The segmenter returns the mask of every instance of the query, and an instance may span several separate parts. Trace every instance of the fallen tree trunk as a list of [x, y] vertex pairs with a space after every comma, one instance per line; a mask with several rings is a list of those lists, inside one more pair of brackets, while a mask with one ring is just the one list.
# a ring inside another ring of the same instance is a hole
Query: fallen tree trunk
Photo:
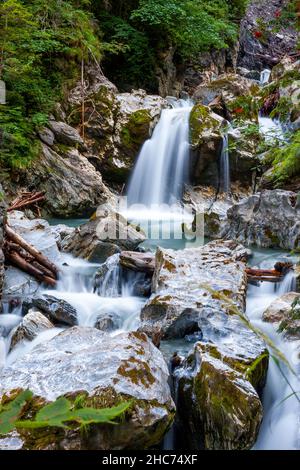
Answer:
[[155, 258], [154, 254], [150, 253], [143, 253], [137, 252], [123, 251], [120, 255], [120, 265], [128, 269], [138, 272], [142, 272], [150, 274], [153, 274], [155, 267]]
[[247, 275], [251, 276], [260, 277], [272, 277], [281, 278], [283, 273], [274, 269], [270, 270], [262, 269], [257, 269], [247, 268], [246, 271]]
[[57, 278], [58, 270], [56, 266], [45, 256], [34, 247], [31, 245], [18, 234], [15, 232], [6, 224], [5, 227], [5, 231], [9, 239], [21, 247], [27, 252], [31, 254], [36, 261], [43, 266], [53, 273], [54, 277]]
[[7, 251], [6, 253], [6, 257], [13, 265], [30, 274], [39, 281], [51, 286], [56, 286], [56, 280], [51, 277], [47, 276], [42, 272], [39, 270], [34, 266], [26, 261], [20, 254], [15, 251]]
[[15, 210], [21, 209], [37, 203], [43, 201], [45, 198], [45, 193], [41, 191], [39, 192], [24, 192], [13, 201], [8, 209], [7, 208], [8, 212]]

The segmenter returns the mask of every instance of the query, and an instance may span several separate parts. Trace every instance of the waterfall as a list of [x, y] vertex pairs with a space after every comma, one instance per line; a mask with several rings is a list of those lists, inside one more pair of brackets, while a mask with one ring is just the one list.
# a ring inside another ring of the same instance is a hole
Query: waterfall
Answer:
[[222, 150], [220, 160], [220, 191], [228, 194], [230, 191], [230, 173], [229, 152], [228, 135], [228, 131], [224, 131], [226, 132], [223, 135], [223, 139]]
[[260, 430], [254, 449], [259, 450], [291, 450], [300, 449], [299, 434], [300, 408], [297, 396], [293, 395], [292, 389], [298, 392], [299, 398], [300, 383], [299, 374], [300, 370], [299, 363], [299, 351], [297, 352], [299, 343], [295, 341], [291, 342], [286, 341], [277, 331], [278, 326], [262, 321], [262, 314], [276, 298], [295, 289], [295, 276], [293, 270], [287, 274], [282, 282], [275, 285], [267, 282], [263, 282], [258, 286], [250, 286], [248, 291], [247, 308], [247, 314], [252, 324], [270, 338], [275, 346], [284, 354], [290, 364], [294, 369], [296, 373], [295, 375], [285, 364], [281, 363], [280, 367], [286, 377], [284, 377], [274, 360], [270, 356], [270, 363], [267, 377], [267, 381], [263, 395], [264, 418]]
[[260, 84], [263, 86], [269, 83], [270, 76], [271, 74], [271, 70], [269, 69], [265, 69], [261, 72], [260, 77]]
[[266, 117], [261, 115], [260, 114], [258, 118], [259, 124], [259, 128], [260, 132], [264, 137], [265, 141], [270, 143], [276, 139], [281, 142], [284, 142], [285, 138], [284, 136], [284, 132], [281, 123], [277, 120], [271, 119], [270, 117]]
[[192, 106], [190, 101], [180, 100], [172, 102], [172, 108], [163, 110], [159, 121], [154, 130], [152, 137], [145, 142], [138, 157], [128, 188], [128, 205], [141, 204], [149, 208], [154, 205], [171, 204], [181, 199], [184, 185], [188, 178], [190, 144], [189, 143], [189, 117]]

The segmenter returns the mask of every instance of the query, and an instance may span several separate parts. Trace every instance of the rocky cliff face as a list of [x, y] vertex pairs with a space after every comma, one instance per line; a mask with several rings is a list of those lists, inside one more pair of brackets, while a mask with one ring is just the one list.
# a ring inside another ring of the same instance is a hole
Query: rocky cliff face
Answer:
[[252, 0], [249, 5], [246, 15], [241, 24], [240, 45], [238, 60], [238, 65], [250, 69], [248, 70], [269, 68], [277, 64], [285, 54], [295, 54], [297, 39], [297, 33], [291, 21], [287, 20], [281, 24], [280, 20], [283, 15], [283, 9], [289, 4], [289, 0]]

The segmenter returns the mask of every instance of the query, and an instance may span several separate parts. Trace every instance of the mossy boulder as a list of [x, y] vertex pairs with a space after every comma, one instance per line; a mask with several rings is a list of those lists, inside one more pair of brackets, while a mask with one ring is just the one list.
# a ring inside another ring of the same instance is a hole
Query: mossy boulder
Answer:
[[190, 135], [192, 147], [191, 172], [191, 176], [193, 184], [203, 184], [208, 181], [217, 188], [219, 182], [219, 160], [222, 148], [222, 131], [225, 131], [226, 122], [222, 117], [212, 112], [209, 107], [203, 105], [199, 103], [193, 107], [190, 116]]
[[196, 449], [225, 450], [238, 450], [251, 449], [255, 442], [263, 416], [262, 405], [256, 390], [261, 388], [264, 383], [268, 366], [268, 355], [267, 350], [260, 347], [249, 348], [245, 343], [245, 351], [233, 352], [232, 348], [225, 343], [219, 347], [208, 343], [198, 342], [180, 369], [176, 371], [175, 376], [178, 392], [178, 412], [183, 422], [184, 434], [190, 436], [190, 448]]
[[[143, 333], [122, 333], [112, 337], [93, 328], [74, 327], [59, 334], [51, 340], [36, 347], [32, 351], [1, 371], [0, 394], [2, 402], [13, 399], [14, 389], [23, 390], [29, 388], [35, 395], [26, 410], [24, 418], [32, 418], [45, 403], [50, 403], [62, 395], [71, 400], [80, 399], [84, 406], [99, 408], [114, 406], [122, 401], [132, 400], [132, 405], [121, 422], [116, 425], [92, 425], [83, 432], [78, 429], [70, 429], [47, 428], [35, 430], [19, 430], [17, 438], [22, 449], [45, 450], [97, 450], [144, 449], [157, 445], [171, 425], [174, 417], [174, 407], [168, 383], [168, 369], [161, 354]], [[2, 439], [0, 439], [0, 448], [2, 448]]]

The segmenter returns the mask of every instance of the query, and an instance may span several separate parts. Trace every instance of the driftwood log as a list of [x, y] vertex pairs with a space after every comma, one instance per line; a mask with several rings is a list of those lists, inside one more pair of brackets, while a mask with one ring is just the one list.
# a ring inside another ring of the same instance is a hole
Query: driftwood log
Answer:
[[14, 210], [18, 210], [23, 209], [29, 206], [34, 205], [41, 202], [45, 199], [45, 193], [41, 191], [39, 192], [24, 192], [13, 201], [10, 206], [7, 210], [9, 212]]
[[127, 251], [123, 251], [120, 255], [120, 265], [128, 269], [138, 272], [142, 272], [150, 274], [153, 274], [155, 267], [155, 255], [151, 253], [144, 253]]
[[18, 234], [6, 223], [4, 227], [5, 229], [5, 236], [4, 251], [6, 262], [7, 262], [17, 267], [23, 271], [33, 276], [37, 280], [51, 286], [55, 286], [58, 275], [58, 268], [44, 255], [32, 245], [25, 240]]

